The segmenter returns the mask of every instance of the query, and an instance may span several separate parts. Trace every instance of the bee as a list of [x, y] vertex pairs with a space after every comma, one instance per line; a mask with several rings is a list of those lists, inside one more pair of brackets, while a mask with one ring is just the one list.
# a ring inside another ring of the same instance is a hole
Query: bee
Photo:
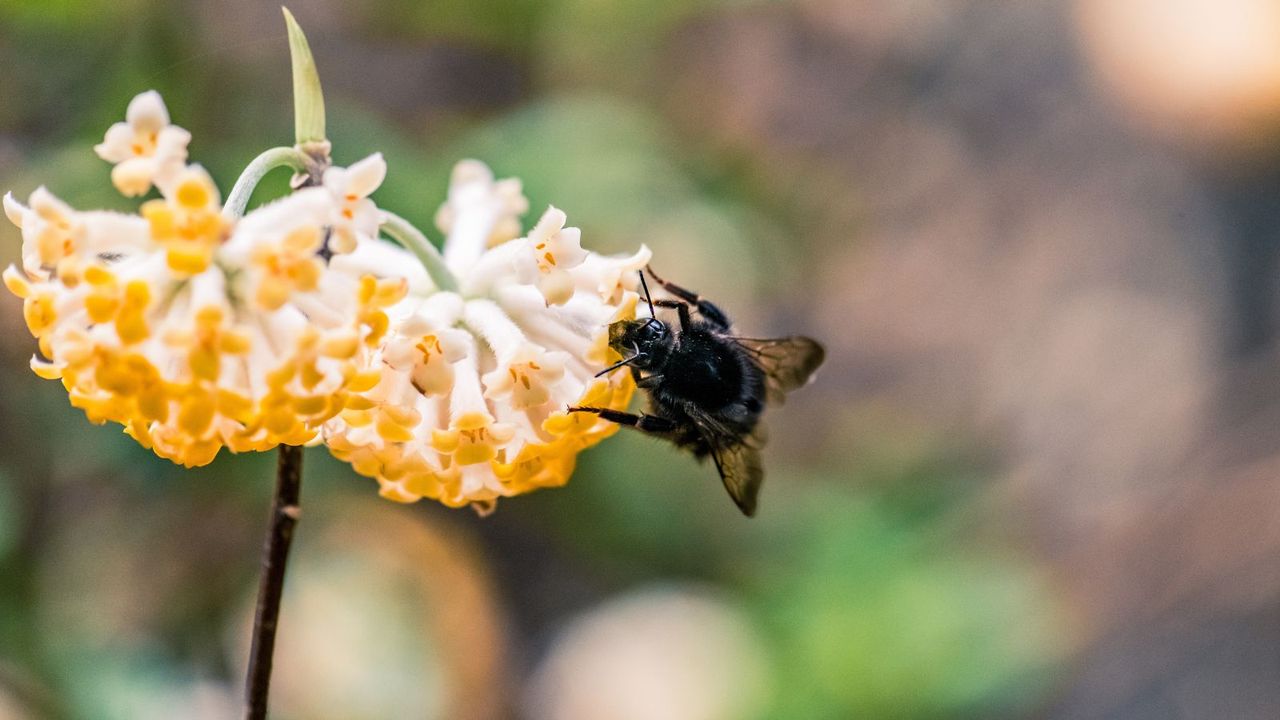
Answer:
[[[799, 336], [771, 339], [746, 338], [734, 335], [728, 318], [720, 308], [691, 291], [664, 280], [647, 267], [639, 275], [651, 316], [612, 323], [609, 327], [609, 345], [624, 358], [599, 373], [598, 377], [628, 366], [638, 387], [647, 392], [649, 412], [638, 414], [597, 407], [570, 406], [569, 411], [594, 413], [606, 420], [673, 442], [677, 447], [688, 449], [700, 460], [710, 456], [730, 497], [746, 516], [754, 515], [764, 471], [760, 453], [765, 440], [761, 417], [768, 404], [780, 404], [787, 393], [809, 382], [824, 359], [825, 351], [816, 340]], [[674, 299], [652, 300], [645, 277], [646, 273]], [[676, 309], [678, 329], [657, 318], [655, 308]]]

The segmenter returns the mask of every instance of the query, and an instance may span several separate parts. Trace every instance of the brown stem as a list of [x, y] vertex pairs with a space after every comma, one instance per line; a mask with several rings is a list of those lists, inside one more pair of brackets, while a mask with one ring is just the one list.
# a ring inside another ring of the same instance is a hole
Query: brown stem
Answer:
[[262, 559], [262, 571], [254, 625], [246, 685], [246, 720], [266, 720], [268, 697], [276, 632], [288, 554], [294, 531], [300, 516], [300, 493], [302, 466], [302, 447], [280, 445], [278, 452], [278, 474], [268, 534], [264, 543]]

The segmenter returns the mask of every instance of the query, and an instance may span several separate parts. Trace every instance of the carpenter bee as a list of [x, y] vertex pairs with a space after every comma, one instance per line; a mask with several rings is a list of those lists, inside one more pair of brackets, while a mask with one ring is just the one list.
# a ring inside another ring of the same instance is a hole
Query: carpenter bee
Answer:
[[[612, 323], [609, 328], [609, 345], [624, 358], [597, 375], [604, 375], [628, 365], [638, 387], [648, 392], [648, 414], [637, 414], [596, 407], [569, 407], [570, 412], [592, 412], [605, 419], [671, 441], [702, 459], [710, 455], [731, 498], [745, 515], [753, 516], [764, 474], [760, 453], [765, 438], [760, 418], [767, 404], [781, 404], [785, 394], [807, 383], [824, 360], [824, 347], [808, 337], [794, 336], [767, 340], [734, 336], [728, 317], [716, 305], [681, 287], [664, 280], [647, 267], [639, 275], [651, 316]], [[678, 330], [656, 317], [655, 307], [676, 309]], [[651, 299], [645, 273], [675, 299]]]

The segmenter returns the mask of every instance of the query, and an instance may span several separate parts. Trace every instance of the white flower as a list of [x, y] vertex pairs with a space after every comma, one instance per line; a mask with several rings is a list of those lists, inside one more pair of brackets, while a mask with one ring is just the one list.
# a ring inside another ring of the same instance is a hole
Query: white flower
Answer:
[[568, 413], [570, 405], [625, 409], [636, 386], [630, 373], [596, 374], [619, 358], [608, 344], [608, 324], [636, 316], [638, 271], [650, 257], [645, 247], [628, 257], [604, 257], [585, 251], [563, 212], [551, 207], [524, 237], [517, 217], [529, 208], [516, 180], [499, 180], [476, 160], [459, 163], [437, 222], [448, 233], [439, 264], [395, 218], [389, 228], [415, 246], [418, 256], [377, 239], [385, 215], [370, 198], [387, 174], [382, 155], [326, 170], [320, 186], [302, 188], [239, 219], [224, 214], [218, 189], [202, 167], [185, 164], [187, 134], [171, 125], [158, 95], [146, 92], [129, 105], [128, 122], [113, 127], [97, 152], [118, 164], [113, 177], [123, 192], [140, 195], [155, 183], [161, 196], [141, 204], [138, 215], [77, 211], [40, 187], [25, 205], [6, 195], [4, 212], [22, 232], [22, 264], [4, 271], [5, 286], [24, 300], [24, 317], [39, 346], [30, 366], [41, 377], [61, 380], [73, 404], [95, 422], [119, 422], [135, 440], [182, 465], [208, 464], [223, 447], [236, 452], [325, 441], [333, 453], [378, 482], [382, 495], [402, 502], [432, 497], [452, 506], [492, 507], [495, 499], [568, 482], [578, 452], [615, 432], [618, 426], [590, 413]]
[[330, 221], [333, 235], [329, 244], [330, 249], [337, 253], [349, 253], [356, 247], [358, 238], [372, 239], [377, 237], [382, 215], [368, 196], [382, 184], [386, 174], [386, 164], [380, 152], [376, 153], [346, 168], [332, 167], [324, 172], [323, 184], [332, 194], [336, 205]]
[[486, 388], [485, 397], [492, 400], [506, 402], [516, 409], [525, 409], [544, 405], [552, 398], [554, 386], [563, 378], [569, 357], [564, 351], [548, 351], [534, 344], [524, 341], [517, 344], [514, 349], [508, 348], [504, 358], [500, 355], [499, 367], [481, 377]]
[[114, 164], [112, 180], [117, 189], [126, 196], [139, 196], [145, 194], [153, 184], [164, 190], [185, 167], [190, 133], [179, 127], [170, 124], [168, 112], [159, 94], [154, 91], [147, 91], [133, 98], [126, 111], [126, 121], [114, 125], [106, 132], [103, 142], [94, 148], [99, 157]]
[[574, 294], [574, 281], [569, 271], [583, 263], [588, 255], [580, 246], [580, 231], [576, 228], [566, 228], [567, 215], [551, 206], [521, 244], [517, 271], [520, 281], [536, 285], [548, 304], [562, 305]]
[[523, 195], [521, 181], [513, 178], [496, 181], [488, 166], [477, 160], [463, 160], [453, 168], [447, 201], [438, 209], [435, 219], [437, 227], [448, 236], [466, 237], [470, 241], [446, 243], [444, 251], [446, 260], [456, 273], [465, 276], [486, 249], [515, 238], [521, 234], [520, 218], [529, 208], [528, 200]]
[[[565, 226], [567, 219], [564, 212], [550, 206], [527, 236], [511, 240], [485, 252], [461, 275], [462, 291], [474, 295], [489, 295], [498, 288], [515, 284], [533, 286], [541, 295], [545, 305], [564, 305], [579, 289], [589, 290], [589, 285], [605, 279], [590, 272], [586, 278], [573, 271], [586, 261], [588, 254], [580, 245], [580, 230]], [[603, 268], [617, 262], [617, 257], [595, 261], [591, 267]]]
[[[518, 237], [518, 226], [507, 240], [491, 247], [495, 229], [528, 203], [512, 196], [514, 181], [495, 182], [487, 166], [468, 160], [454, 170], [448, 202], [439, 214], [448, 231], [443, 258], [460, 283], [459, 292], [414, 293], [387, 312], [393, 320], [386, 344], [374, 358], [381, 380], [369, 391], [350, 395], [346, 409], [325, 426], [325, 440], [335, 455], [351, 462], [357, 471], [377, 479], [383, 496], [405, 502], [431, 496], [450, 506], [472, 504], [488, 509], [497, 498], [566, 483], [578, 452], [616, 431], [617, 426], [591, 414], [565, 412], [571, 404], [625, 409], [635, 386], [628, 372], [597, 379], [594, 375], [618, 358], [608, 346], [607, 324], [636, 314], [638, 271], [649, 260], [647, 248], [628, 258], [603, 258], [581, 249], [577, 229], [564, 229], [564, 214], [552, 208], [528, 237]], [[559, 273], [549, 282], [535, 253], [549, 254], [557, 262], [546, 264]]]
[[451, 326], [457, 319], [459, 297], [452, 293], [439, 293], [423, 301], [414, 312], [398, 323], [383, 350], [382, 359], [391, 369], [409, 374], [413, 387], [425, 397], [438, 397], [447, 395], [453, 386], [455, 375], [454, 365], [468, 353], [470, 340], [467, 333]]
[[23, 269], [34, 278], [46, 278], [65, 261], [71, 262], [82, 256], [93, 256], [122, 246], [137, 247], [148, 242], [146, 222], [139, 217], [109, 212], [79, 213], [41, 186], [29, 197], [29, 205], [25, 206], [15, 200], [11, 194], [6, 194], [3, 201], [6, 215], [21, 231], [23, 242], [21, 253]]

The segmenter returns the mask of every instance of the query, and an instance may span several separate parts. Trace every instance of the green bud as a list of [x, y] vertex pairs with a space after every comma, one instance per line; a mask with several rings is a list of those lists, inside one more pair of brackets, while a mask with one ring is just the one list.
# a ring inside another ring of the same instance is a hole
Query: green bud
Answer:
[[325, 142], [325, 109], [319, 77], [313, 57], [304, 33], [288, 9], [282, 7], [287, 26], [292, 64], [296, 141], [299, 146]]

